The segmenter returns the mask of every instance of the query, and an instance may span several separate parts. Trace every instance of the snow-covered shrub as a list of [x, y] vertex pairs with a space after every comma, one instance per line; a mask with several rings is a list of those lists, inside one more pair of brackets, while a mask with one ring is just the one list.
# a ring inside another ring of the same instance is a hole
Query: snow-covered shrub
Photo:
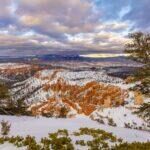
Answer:
[[85, 146], [86, 144], [84, 140], [77, 140], [76, 143], [78, 145]]
[[142, 143], [139, 142], [127, 143], [128, 142], [117, 145], [113, 148], [111, 149], [114, 150], [149, 150], [150, 146], [150, 142]]
[[61, 107], [59, 117], [62, 118], [66, 118], [67, 117], [68, 109], [64, 106], [65, 107]]
[[7, 121], [2, 120], [1, 123], [1, 133], [3, 136], [8, 135], [8, 134], [10, 130], [11, 124]]
[[[24, 149], [25, 148], [28, 150], [72, 150], [76, 149], [80, 146], [81, 149], [100, 150], [126, 150], [149, 150], [150, 144], [150, 142], [142, 143], [138, 142], [130, 143], [123, 143], [125, 142], [121, 139], [116, 137], [110, 133], [107, 132], [103, 130], [91, 128], [80, 128], [79, 131], [70, 134], [67, 130], [58, 130], [57, 132], [51, 133], [50, 133], [48, 137], [43, 137], [40, 141], [36, 141], [34, 137], [28, 135], [27, 137], [15, 136], [17, 137], [11, 136], [13, 137], [5, 137], [7, 136], [0, 137], [0, 144], [4, 144], [5, 142], [10, 143], [16, 146]], [[92, 137], [86, 141], [86, 137], [85, 139], [80, 139], [84, 136], [85, 138], [85, 136]], [[73, 145], [73, 137], [74, 135], [76, 139]]]
[[103, 120], [103, 119], [100, 118], [95, 120], [102, 124], [105, 124]]
[[35, 139], [35, 137], [29, 136], [28, 136], [24, 139], [23, 144], [25, 146], [27, 146], [27, 150], [41, 150], [42, 149], [40, 145], [38, 144], [37, 143]]
[[68, 136], [68, 131], [66, 130], [58, 130], [58, 132], [49, 134], [50, 141], [51, 147], [51, 149], [56, 150], [62, 149], [66, 150], [64, 149], [69, 150], [74, 150], [74, 146], [73, 146], [71, 138]]
[[113, 120], [112, 118], [108, 118], [108, 125], [112, 126], [116, 126], [116, 124]]
[[127, 128], [132, 128], [131, 124], [129, 123], [124, 123], [124, 127]]
[[148, 122], [150, 125], [150, 102], [146, 103], [142, 103], [144, 104], [140, 106], [137, 111], [134, 112], [140, 116], [140, 117], [144, 118], [144, 120]]

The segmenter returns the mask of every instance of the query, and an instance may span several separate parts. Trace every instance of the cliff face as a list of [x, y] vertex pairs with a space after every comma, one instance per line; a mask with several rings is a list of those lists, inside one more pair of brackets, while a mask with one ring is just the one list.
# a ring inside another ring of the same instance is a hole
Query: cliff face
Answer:
[[[77, 85], [71, 85], [62, 79], [59, 78], [54, 84], [47, 84], [43, 85], [43, 91], [53, 93], [51, 97], [47, 100], [38, 104], [35, 106], [31, 107], [31, 110], [34, 115], [39, 114], [47, 114], [51, 113], [51, 115], [59, 115], [62, 108], [65, 108], [68, 113], [72, 111], [75, 113], [80, 114], [82, 113], [86, 115], [90, 115], [98, 106], [109, 107], [113, 107], [121, 105], [124, 103], [124, 100], [127, 96], [127, 91], [120, 88], [119, 87], [107, 84], [95, 82], [96, 81], [89, 82], [84, 85], [81, 86]], [[69, 114], [72, 115], [74, 114]]]
[[[49, 69], [41, 68], [35, 65], [17, 64], [0, 64], [0, 75], [7, 78], [12, 79], [16, 79], [20, 77], [23, 79], [25, 75], [25, 80], [13, 84], [11, 91], [12, 96], [14, 101], [17, 101], [19, 99], [23, 99], [26, 104], [33, 115], [44, 115], [57, 116], [64, 115], [70, 117], [80, 114], [89, 115], [97, 109], [98, 107], [107, 108], [117, 107], [124, 104], [130, 92], [121, 87], [125, 83], [121, 79], [114, 77], [109, 76], [104, 70], [93, 71], [89, 70], [85, 71], [73, 71], [65, 69]], [[144, 102], [142, 95], [138, 92], [134, 92], [133, 98], [135, 105], [140, 105]]]
[[1, 79], [5, 79], [9, 81], [22, 81], [30, 77], [36, 72], [42, 69], [42, 68], [36, 65], [19, 64], [15, 63], [7, 63], [5, 64], [0, 64], [0, 79], [3, 78]]
[[[42, 70], [38, 70], [40, 68], [36, 68], [37, 70], [34, 75], [27, 79], [21, 82], [14, 84], [11, 90], [13, 97], [14, 102], [18, 99], [23, 99], [28, 106], [30, 111], [35, 115], [43, 114], [45, 115], [58, 116], [62, 113], [67, 113], [65, 114], [69, 116], [73, 116], [77, 114], [81, 114], [90, 115], [98, 106], [107, 107], [113, 107], [121, 105], [124, 103], [124, 100], [128, 95], [126, 90], [124, 90], [117, 86], [112, 85], [116, 83], [121, 83], [122, 81], [121, 79], [108, 76], [103, 70], [97, 71], [73, 71], [62, 69]], [[20, 67], [22, 68], [13, 68], [13, 70], [10, 69], [9, 71], [21, 71], [24, 75], [24, 71], [30, 69], [25, 67], [26, 68]], [[36, 67], [31, 66], [34, 68]]]

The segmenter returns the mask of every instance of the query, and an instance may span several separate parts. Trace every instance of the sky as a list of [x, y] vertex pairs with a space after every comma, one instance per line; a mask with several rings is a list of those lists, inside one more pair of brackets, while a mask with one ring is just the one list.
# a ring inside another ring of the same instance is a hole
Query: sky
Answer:
[[124, 46], [129, 41], [128, 37], [128, 33], [139, 31], [146, 32], [150, 32], [150, 0], [0, 0], [0, 56], [10, 56], [37, 55], [53, 53], [81, 54], [96, 53], [110, 53], [114, 54], [123, 52]]

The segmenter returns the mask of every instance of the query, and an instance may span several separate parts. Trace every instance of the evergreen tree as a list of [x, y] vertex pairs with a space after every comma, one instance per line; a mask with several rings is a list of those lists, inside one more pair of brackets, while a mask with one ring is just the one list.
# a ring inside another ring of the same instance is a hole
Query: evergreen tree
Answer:
[[150, 65], [150, 36], [149, 32], [148, 34], [145, 34], [141, 32], [135, 32], [137, 33], [133, 33], [129, 34], [129, 38], [131, 39], [131, 42], [127, 44], [126, 43], [125, 52], [129, 54], [130, 54], [131, 58], [142, 63], [147, 64], [145, 65]]
[[127, 44], [126, 43], [125, 49], [125, 53], [126, 53], [130, 54], [130, 58], [134, 60], [143, 64], [143, 66], [138, 70], [136, 71], [134, 76], [135, 78], [135, 80], [137, 80], [141, 81], [141, 84], [136, 86], [134, 89], [136, 90], [140, 90], [142, 93], [147, 95], [150, 96], [150, 35], [148, 32], [147, 34], [140, 32], [135, 32], [137, 33], [133, 33], [129, 34], [129, 38], [131, 38], [131, 42]]
[[5, 99], [10, 97], [8, 88], [7, 87], [5, 84], [0, 83], [0, 99]]

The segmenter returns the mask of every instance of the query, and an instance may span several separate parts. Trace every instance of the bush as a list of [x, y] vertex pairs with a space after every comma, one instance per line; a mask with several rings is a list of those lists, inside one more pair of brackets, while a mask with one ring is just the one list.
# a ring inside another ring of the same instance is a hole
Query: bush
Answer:
[[150, 142], [142, 143], [138, 142], [135, 142], [131, 143], [123, 143], [118, 145], [111, 149], [114, 150], [149, 150], [150, 148]]
[[124, 123], [124, 127], [127, 128], [132, 128], [130, 124], [131, 123]]
[[100, 118], [100, 119], [95, 120], [97, 121], [101, 124], [105, 124], [103, 120], [103, 119]]
[[[81, 129], [77, 132], [76, 132], [72, 135], [75, 135], [77, 133], [78, 136], [85, 135], [89, 135], [93, 137], [91, 141], [79, 140], [81, 139], [75, 141], [76, 146], [78, 145], [83, 146], [87, 146], [87, 149], [92, 150], [149, 150], [150, 144], [150, 142], [143, 143], [137, 142], [129, 143], [125, 143], [121, 140], [123, 139], [118, 139], [110, 133], [106, 132], [103, 130], [98, 129], [80, 128]], [[4, 137], [4, 136], [0, 138], [0, 144], [5, 144], [3, 143], [8, 142], [18, 147], [24, 147], [24, 145], [27, 149], [28, 150], [51, 150], [49, 149], [56, 150], [73, 150], [75, 149], [72, 143], [72, 141], [70, 137], [69, 138], [70, 135], [67, 130], [58, 130], [57, 132], [49, 134], [49, 137], [42, 138], [40, 142], [35, 141], [35, 137], [28, 136], [24, 138], [20, 136]]]
[[116, 124], [113, 120], [112, 118], [108, 118], [108, 125], [112, 126], [116, 126]]
[[4, 84], [0, 83], [0, 99], [5, 99], [10, 97], [8, 87]]
[[[130, 88], [130, 90], [137, 91], [139, 91], [143, 94], [149, 97], [150, 97], [150, 80], [148, 76], [148, 79], [143, 77], [143, 79], [141, 79], [141, 82], [137, 84], [132, 88]], [[150, 76], [150, 75], [149, 74], [149, 76]]]
[[61, 106], [59, 117], [62, 118], [66, 118], [68, 111], [68, 110], [64, 105], [62, 108]]
[[86, 144], [84, 140], [77, 140], [76, 143], [78, 145], [85, 146]]
[[133, 112], [143, 118], [146, 122], [148, 122], [149, 125], [150, 123], [150, 102], [146, 103], [144, 103], [139, 107], [137, 111]]
[[10, 122], [2, 120], [1, 123], [1, 133], [3, 136], [8, 135], [8, 134], [10, 130], [11, 124], [8, 123]]
[[68, 137], [68, 131], [66, 130], [58, 130], [58, 132], [49, 134], [50, 141], [51, 147], [53, 150], [60, 150], [58, 149], [65, 150], [74, 150], [73, 144], [70, 142], [72, 141], [70, 137]]

